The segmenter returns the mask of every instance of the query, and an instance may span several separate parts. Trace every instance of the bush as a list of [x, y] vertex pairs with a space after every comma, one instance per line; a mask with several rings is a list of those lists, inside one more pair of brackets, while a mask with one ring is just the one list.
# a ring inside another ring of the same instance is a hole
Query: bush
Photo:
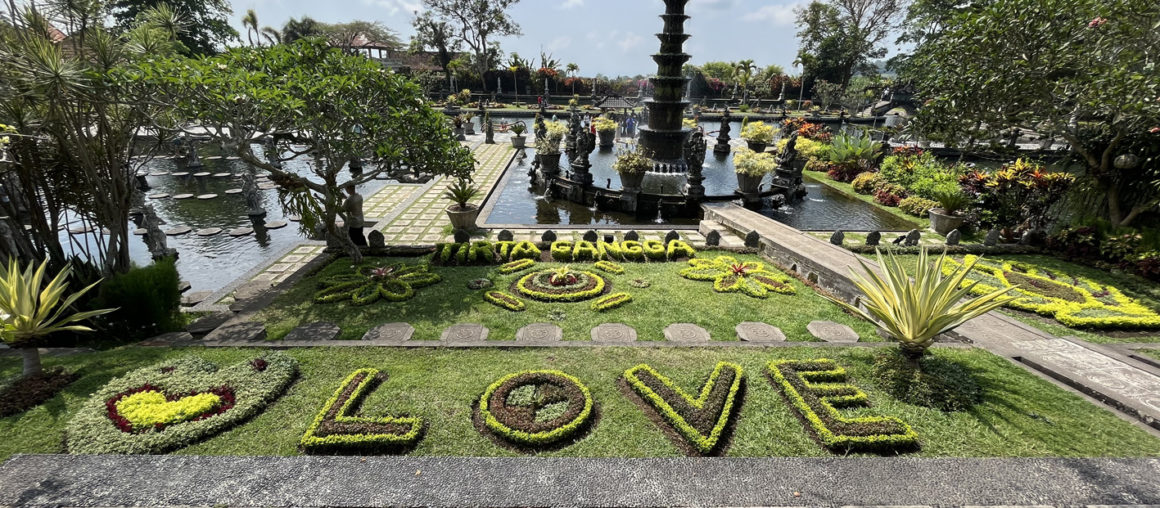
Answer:
[[[798, 157], [806, 160], [819, 158], [823, 157], [829, 145], [823, 142], [808, 138], [800, 137], [795, 141], [795, 149], [798, 153]], [[782, 138], [776, 145], [779, 152], [783, 151], [788, 143], [788, 138]]]
[[757, 143], [769, 143], [773, 141], [774, 129], [772, 126], [760, 121], [747, 123], [743, 128], [740, 137], [747, 141]]
[[1101, 251], [1100, 247], [1102, 234], [1097, 228], [1089, 226], [1065, 228], [1047, 239], [1047, 244], [1049, 248], [1061, 253], [1069, 259], [1089, 259], [1098, 257]]
[[875, 192], [875, 200], [879, 203], [888, 206], [894, 207], [899, 205], [900, 201], [906, 197], [906, 191], [902, 186], [888, 183], [878, 188]]
[[938, 207], [938, 203], [934, 201], [916, 196], [912, 196], [901, 200], [898, 204], [899, 209], [908, 214], [918, 217], [926, 217], [931, 209]]
[[966, 410], [982, 401], [983, 395], [982, 390], [969, 371], [961, 365], [944, 359], [928, 355], [921, 358], [917, 365], [909, 361], [895, 349], [877, 354], [874, 360], [874, 376], [881, 388], [895, 398], [906, 403], [938, 409], [947, 412]]
[[859, 174], [853, 179], [851, 183], [855, 191], [860, 194], [867, 195], [871, 194], [880, 186], [886, 182], [882, 176], [875, 172], [871, 172], [867, 171]]
[[365, 454], [379, 452], [388, 453], [411, 447], [422, 437], [424, 426], [422, 418], [405, 416], [401, 417], [391, 416], [374, 417], [358, 416], [363, 402], [388, 376], [377, 369], [366, 368], [355, 371], [344, 380], [336, 391], [324, 405], [300, 440], [300, 446], [305, 453]]
[[116, 311], [99, 318], [102, 326], [114, 335], [129, 339], [139, 339], [181, 329], [183, 325], [180, 312], [179, 276], [173, 258], [166, 258], [144, 267], [132, 267], [129, 272], [114, 276], [101, 283], [97, 298], [93, 300], [92, 309], [118, 307]]

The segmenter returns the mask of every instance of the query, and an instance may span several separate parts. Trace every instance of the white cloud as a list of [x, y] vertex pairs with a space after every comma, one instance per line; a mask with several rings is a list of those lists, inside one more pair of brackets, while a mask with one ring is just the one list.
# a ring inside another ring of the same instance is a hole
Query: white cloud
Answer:
[[399, 0], [363, 0], [366, 4], [385, 9], [388, 15], [393, 16], [401, 12], [408, 15], [417, 11], [423, 11], [421, 2], [417, 1]]
[[572, 46], [572, 38], [568, 36], [562, 36], [555, 38], [548, 43], [546, 47], [549, 51], [554, 52], [564, 50]]
[[794, 24], [797, 17], [795, 10], [804, 4], [798, 3], [789, 3], [791, 4], [768, 5], [743, 15], [744, 20], [752, 22], [768, 22], [774, 25], [787, 26]]
[[566, 0], [558, 7], [561, 9], [569, 9], [583, 6], [585, 0]]
[[[626, 33], [616, 42], [623, 52], [628, 52], [643, 42], [643, 37], [634, 33]], [[612, 36], [615, 38], [617, 33], [613, 32]]]

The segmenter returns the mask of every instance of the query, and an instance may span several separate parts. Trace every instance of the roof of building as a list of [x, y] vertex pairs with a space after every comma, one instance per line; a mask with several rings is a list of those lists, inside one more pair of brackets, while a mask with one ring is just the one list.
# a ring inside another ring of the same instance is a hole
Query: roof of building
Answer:
[[597, 101], [592, 105], [598, 108], [619, 109], [634, 108], [639, 105], [639, 100], [636, 98], [629, 98], [616, 95], [608, 95]]

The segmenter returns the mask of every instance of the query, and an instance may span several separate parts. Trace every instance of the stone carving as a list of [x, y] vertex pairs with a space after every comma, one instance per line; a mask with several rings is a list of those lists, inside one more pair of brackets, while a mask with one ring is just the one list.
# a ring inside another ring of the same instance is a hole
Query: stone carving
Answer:
[[705, 195], [705, 189], [703, 185], [704, 178], [702, 174], [707, 147], [703, 133], [699, 129], [694, 131], [685, 142], [683, 155], [687, 165], [688, 171], [686, 194], [690, 201], [701, 201]]
[[261, 196], [252, 171], [242, 171], [243, 189], [243, 194], [248, 208], [247, 215], [251, 217], [264, 217], [267, 213], [262, 207], [262, 203]]
[[367, 235], [369, 246], [374, 249], [382, 249], [386, 247], [385, 243], [385, 239], [383, 233], [377, 230], [373, 230]]
[[731, 127], [730, 125], [731, 119], [729, 111], [726, 109], [722, 117], [717, 138], [717, 143], [714, 147], [714, 153], [726, 154], [729, 153], [731, 148], [729, 144]]
[[718, 231], [714, 230], [708, 233], [705, 237], [705, 241], [707, 246], [719, 246], [721, 239], [721, 235]]
[[872, 231], [867, 235], [866, 240], [866, 246], [879, 246], [881, 239], [881, 233], [878, 231]]
[[991, 247], [995, 246], [999, 243], [1000, 233], [997, 228], [991, 228], [986, 235], [983, 242], [984, 246]]
[[961, 232], [957, 229], [953, 229], [955, 230], [950, 231], [946, 237], [946, 245], [951, 246], [956, 246], [960, 244], [961, 240]]
[[910, 247], [917, 246], [919, 242], [921, 237], [921, 233], [917, 229], [913, 229], [907, 233], [905, 237], [904, 246]]
[[514, 234], [509, 230], [503, 229], [505, 230], [500, 231], [497, 237], [499, 241], [514, 241]]
[[757, 248], [760, 244], [761, 235], [754, 230], [745, 235], [744, 244], [745, 246], [751, 248]]
[[845, 235], [843, 231], [837, 229], [831, 236], [829, 240], [830, 243], [837, 246], [843, 246], [844, 242]]

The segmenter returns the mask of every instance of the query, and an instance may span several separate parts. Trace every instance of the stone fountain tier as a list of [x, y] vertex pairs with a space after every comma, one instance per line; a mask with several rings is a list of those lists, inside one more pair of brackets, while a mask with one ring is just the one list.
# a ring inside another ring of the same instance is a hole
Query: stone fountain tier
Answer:
[[680, 127], [673, 129], [655, 127], [652, 122], [652, 115], [660, 115], [665, 113], [654, 112], [650, 114], [650, 125], [640, 127], [640, 144], [649, 151], [655, 162], [672, 162], [679, 159], [683, 159], [683, 144], [693, 130], [685, 127]]

